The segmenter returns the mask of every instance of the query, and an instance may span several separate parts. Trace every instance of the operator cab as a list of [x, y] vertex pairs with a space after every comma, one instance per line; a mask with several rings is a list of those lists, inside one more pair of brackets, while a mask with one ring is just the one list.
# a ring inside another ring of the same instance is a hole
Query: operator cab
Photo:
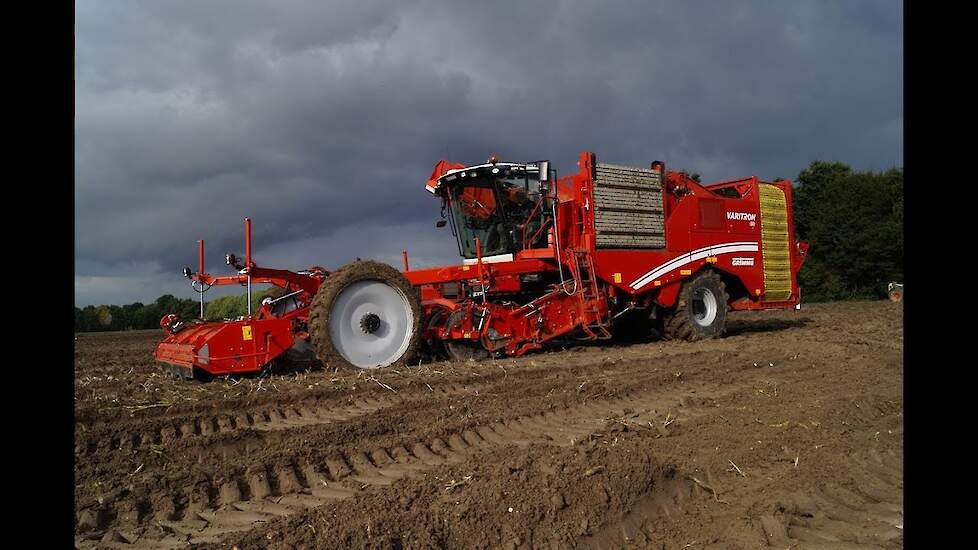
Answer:
[[546, 224], [551, 217], [551, 198], [548, 161], [525, 164], [499, 162], [493, 157], [485, 164], [452, 170], [438, 178], [437, 187], [443, 201], [443, 214], [447, 212], [463, 258], [472, 259], [477, 257], [476, 238], [480, 242], [482, 258], [506, 256], [527, 248], [543, 248], [547, 246]]

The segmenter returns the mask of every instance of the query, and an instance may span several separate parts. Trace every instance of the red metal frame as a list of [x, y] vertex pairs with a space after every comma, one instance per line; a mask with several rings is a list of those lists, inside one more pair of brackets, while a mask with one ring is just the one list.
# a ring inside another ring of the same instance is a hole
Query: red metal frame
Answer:
[[198, 241], [198, 272], [190, 275], [190, 280], [203, 286], [269, 284], [285, 289], [298, 304], [298, 308], [276, 315], [267, 304], [262, 304], [258, 311], [242, 319], [214, 321], [182, 321], [170, 314], [160, 322], [168, 336], [157, 346], [155, 354], [157, 360], [186, 368], [197, 368], [214, 375], [238, 374], [256, 372], [290, 348], [297, 339], [309, 339], [306, 329], [311, 301], [329, 272], [322, 267], [314, 266], [301, 273], [260, 267], [252, 259], [251, 218], [245, 218], [245, 263], [235, 275], [215, 276], [205, 272], [203, 240]]
[[[584, 339], [610, 338], [611, 316], [628, 308], [673, 307], [683, 282], [706, 268], [720, 273], [729, 281], [732, 309], [794, 308], [801, 299], [796, 277], [808, 251], [808, 244], [797, 241], [794, 233], [790, 181], [767, 182], [751, 177], [702, 185], [681, 172], [666, 171], [662, 162], [651, 163], [652, 169], [662, 172], [666, 246], [662, 249], [598, 249], [594, 224], [594, 154], [582, 151], [578, 160], [579, 172], [556, 179], [552, 187], [557, 222], [540, 227], [548, 236], [546, 247], [517, 251], [511, 261], [485, 263], [478, 240], [475, 263], [410, 270], [407, 250], [403, 252], [404, 275], [418, 289], [429, 321], [425, 333], [429, 341], [464, 340], [507, 355], [520, 355], [556, 337], [575, 334]], [[256, 372], [299, 339], [309, 339], [305, 326], [311, 302], [328, 271], [317, 266], [301, 273], [258, 267], [251, 258], [251, 219], [245, 218], [245, 263], [235, 275], [213, 276], [204, 272], [204, 242], [199, 240], [199, 271], [190, 277], [199, 285], [271, 284], [295, 293], [299, 307], [278, 316], [265, 304], [254, 314], [240, 320], [181, 324], [174, 318], [162, 321], [169, 334], [156, 351], [156, 359], [217, 374]], [[775, 185], [785, 193], [790, 249], [791, 291], [788, 300], [766, 301], [765, 297], [758, 185]], [[564, 284], [554, 284], [523, 304], [495, 298], [517, 294], [523, 287], [522, 277], [534, 274], [559, 274]], [[438, 182], [442, 176], [467, 167], [444, 160], [438, 162], [424, 188], [450, 201]], [[462, 320], [453, 326], [447, 325], [448, 315], [433, 316], [436, 311], [463, 311]], [[721, 195], [719, 191], [735, 192], [736, 197]], [[464, 289], [479, 289], [469, 296]]]
[[[404, 272], [414, 285], [422, 286], [425, 308], [466, 309], [461, 323], [456, 327], [429, 328], [429, 332], [439, 339], [463, 339], [480, 342], [488, 349], [516, 356], [541, 346], [545, 341], [577, 331], [584, 339], [609, 337], [611, 301], [630, 307], [673, 307], [683, 281], [709, 268], [742, 285], [741, 295], [733, 294], [730, 305], [733, 309], [795, 308], [801, 298], [796, 278], [809, 246], [795, 240], [791, 202], [791, 184], [786, 180], [768, 183], [752, 177], [702, 185], [682, 172], [666, 172], [662, 163], [652, 163], [653, 168], [665, 173], [663, 189], [666, 247], [660, 250], [597, 249], [594, 222], [593, 169], [596, 156], [584, 151], [578, 159], [579, 172], [560, 178], [555, 184], [558, 206], [556, 237], [548, 248], [518, 251], [511, 262], [483, 264], [480, 257], [475, 270], [467, 265]], [[757, 188], [761, 183], [775, 185], [784, 191], [787, 204], [789, 243], [795, 243], [791, 256], [792, 290], [789, 300], [765, 301], [760, 216]], [[570, 273], [577, 291], [573, 297], [558, 287], [522, 306], [446, 299], [437, 292], [438, 283], [460, 282], [487, 287], [487, 294], [509, 292], [515, 275], [558, 270], [558, 256], [561, 269]], [[438, 163], [425, 188], [436, 193], [438, 178], [463, 166], [442, 161]], [[737, 212], [733, 219], [724, 215], [719, 224], [703, 224], [700, 201], [719, 212]], [[716, 192], [729, 187], [737, 191], [739, 198], [723, 196]], [[734, 265], [733, 257], [752, 259], [752, 265]], [[489, 339], [490, 329], [501, 338]]]

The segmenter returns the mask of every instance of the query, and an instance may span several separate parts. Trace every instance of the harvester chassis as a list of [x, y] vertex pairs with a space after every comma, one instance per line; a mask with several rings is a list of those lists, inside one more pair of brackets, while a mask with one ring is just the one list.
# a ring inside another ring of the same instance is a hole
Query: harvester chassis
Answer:
[[199, 270], [184, 270], [200, 293], [203, 315], [203, 291], [214, 285], [245, 285], [268, 284], [282, 289], [264, 299], [260, 308], [239, 319], [182, 323], [170, 315], [160, 323], [168, 335], [156, 350], [156, 359], [177, 367], [177, 372], [212, 376], [258, 372], [299, 343], [308, 342], [323, 365], [368, 368], [415, 362], [419, 354], [465, 359], [499, 356], [520, 356], [555, 339], [606, 340], [618, 335], [640, 339], [656, 332], [668, 338], [692, 340], [723, 336], [727, 310], [793, 308], [801, 303], [797, 275], [809, 246], [794, 239], [790, 181], [762, 182], [756, 176], [704, 186], [656, 161], [647, 169], [597, 163], [594, 155], [586, 152], [579, 157], [580, 172], [554, 180], [547, 161], [523, 164], [490, 162], [475, 166], [438, 162], [425, 188], [442, 200], [442, 212], [457, 238], [463, 264], [412, 270], [405, 250], [403, 271], [382, 263], [359, 260], [332, 272], [317, 266], [297, 272], [258, 267], [251, 256], [251, 220], [245, 218], [245, 262], [228, 253], [225, 261], [237, 271], [233, 276], [213, 276], [204, 271], [204, 241], [199, 241]]

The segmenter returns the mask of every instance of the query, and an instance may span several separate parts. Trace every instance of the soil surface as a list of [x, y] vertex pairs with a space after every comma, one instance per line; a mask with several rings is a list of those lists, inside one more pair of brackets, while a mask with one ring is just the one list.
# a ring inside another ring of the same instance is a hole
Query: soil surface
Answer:
[[310, 369], [204, 383], [174, 379], [157, 370], [151, 353], [163, 334], [158, 331], [78, 335], [75, 348], [75, 531], [77, 548], [494, 548], [565, 548], [900, 548], [903, 544], [903, 305], [883, 301], [804, 305], [802, 310], [730, 313], [727, 337], [709, 341], [575, 346], [513, 359], [435, 363], [370, 371]]

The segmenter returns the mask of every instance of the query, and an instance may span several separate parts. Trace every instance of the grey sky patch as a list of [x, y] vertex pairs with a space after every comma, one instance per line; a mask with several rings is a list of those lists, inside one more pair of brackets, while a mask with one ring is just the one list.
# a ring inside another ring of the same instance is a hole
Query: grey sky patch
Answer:
[[194, 240], [206, 239], [209, 263], [216, 268], [228, 249], [242, 250], [242, 217], [255, 219], [256, 256], [263, 264], [300, 268], [317, 262], [333, 269], [355, 257], [378, 258], [399, 266], [399, 250], [409, 248], [415, 265], [456, 262], [458, 256], [448, 233], [433, 228], [439, 205], [422, 187], [435, 162], [446, 156], [465, 163], [482, 162], [491, 152], [511, 160], [551, 159], [561, 175], [573, 171], [578, 152], [588, 149], [613, 162], [644, 164], [655, 158], [699, 173], [706, 181], [748, 175], [792, 178], [813, 159], [838, 160], [866, 170], [902, 165], [902, 6], [888, 1], [795, 3], [743, 2], [529, 2], [459, 3], [430, 0], [402, 2], [256, 2], [79, 2], [76, 17], [76, 305], [149, 301], [166, 292], [193, 297], [179, 269], [195, 262]]

